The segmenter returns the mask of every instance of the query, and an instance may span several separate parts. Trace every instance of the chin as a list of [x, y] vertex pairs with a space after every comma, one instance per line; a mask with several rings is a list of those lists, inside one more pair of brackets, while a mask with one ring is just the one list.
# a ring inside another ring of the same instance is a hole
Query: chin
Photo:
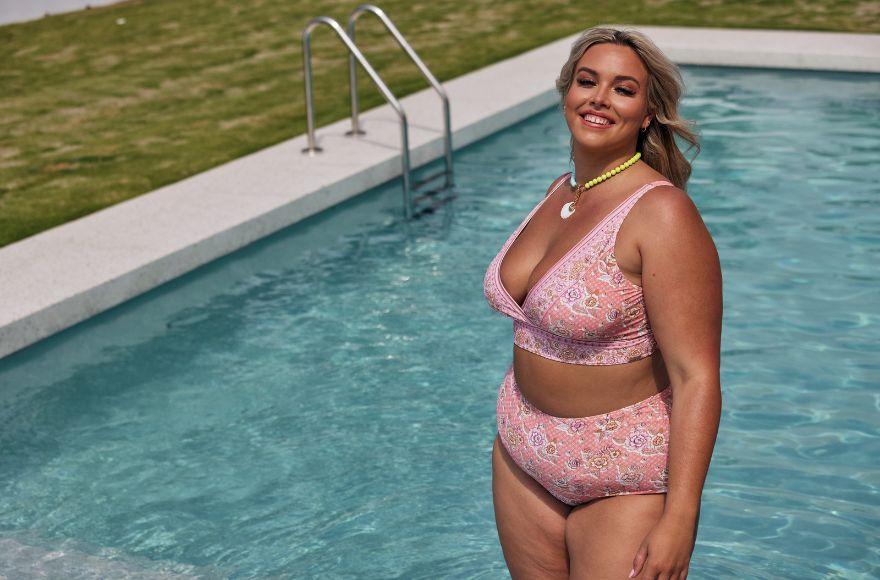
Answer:
[[586, 134], [581, 133], [578, 137], [574, 138], [574, 148], [589, 152], [597, 151], [606, 152], [613, 150], [625, 151], [633, 147], [637, 146], [638, 142], [637, 136], [630, 139], [621, 139], [619, 135], [590, 134]]
[[616, 140], [610, 140], [602, 138], [597, 138], [593, 139], [576, 139], [574, 142], [574, 148], [586, 152], [606, 152], [610, 150], [623, 149], [623, 144]]

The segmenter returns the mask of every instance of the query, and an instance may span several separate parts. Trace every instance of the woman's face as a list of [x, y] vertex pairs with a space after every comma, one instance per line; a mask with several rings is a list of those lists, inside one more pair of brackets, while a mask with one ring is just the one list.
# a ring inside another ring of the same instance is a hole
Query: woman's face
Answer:
[[623, 154], [634, 151], [640, 130], [652, 120], [648, 113], [647, 90], [648, 73], [642, 61], [630, 47], [604, 43], [591, 46], [578, 61], [571, 86], [564, 100], [566, 121], [573, 137], [574, 147], [587, 151], [600, 150], [607, 154]]

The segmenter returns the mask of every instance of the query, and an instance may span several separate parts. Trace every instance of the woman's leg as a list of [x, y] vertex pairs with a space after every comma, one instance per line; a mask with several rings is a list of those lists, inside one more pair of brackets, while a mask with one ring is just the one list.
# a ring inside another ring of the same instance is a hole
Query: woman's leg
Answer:
[[492, 455], [493, 475], [493, 495], [496, 523], [505, 559], [513, 580], [553, 579], [568, 580], [569, 574], [568, 557], [566, 549], [566, 518], [571, 508], [556, 499], [517, 466], [496, 437]]
[[661, 517], [665, 505], [666, 493], [639, 495], [623, 495], [600, 498], [573, 509], [566, 522], [565, 537], [570, 558], [571, 580], [627, 580], [637, 551], [646, 536]]

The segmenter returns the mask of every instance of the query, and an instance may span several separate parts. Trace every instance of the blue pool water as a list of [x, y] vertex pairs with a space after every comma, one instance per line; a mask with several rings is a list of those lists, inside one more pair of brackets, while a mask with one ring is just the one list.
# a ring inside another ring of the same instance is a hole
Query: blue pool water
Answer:
[[[399, 222], [399, 185], [394, 182], [313, 218], [0, 362], [0, 570], [11, 578], [61, 577], [156, 578], [506, 578], [506, 571], [494, 531], [488, 459], [494, 433], [494, 398], [511, 356], [510, 321], [491, 311], [482, 297], [483, 271], [507, 236], [543, 194], [550, 181], [567, 169], [567, 134], [558, 113], [550, 110], [457, 153], [457, 201], [436, 215], [406, 227]], [[880, 275], [877, 268], [880, 251], [880, 76], [744, 70], [687, 69], [687, 114], [700, 122], [704, 145], [689, 189], [717, 242], [724, 273], [723, 385], [725, 411], [704, 494], [701, 524], [689, 578], [871, 578], [880, 575], [877, 534], [880, 524], [880, 389]]]

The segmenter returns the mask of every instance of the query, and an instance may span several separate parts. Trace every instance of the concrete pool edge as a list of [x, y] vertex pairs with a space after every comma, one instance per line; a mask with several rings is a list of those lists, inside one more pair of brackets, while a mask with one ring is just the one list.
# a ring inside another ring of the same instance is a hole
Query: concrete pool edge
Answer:
[[[362, 114], [367, 135], [356, 140], [344, 136], [349, 119], [318, 129], [318, 140], [326, 152], [313, 158], [299, 153], [306, 141], [303, 135], [18, 242], [0, 249], [0, 275], [3, 279], [4, 299], [0, 305], [0, 358], [14, 352], [303, 219], [400, 175], [398, 122], [391, 108], [385, 105]], [[880, 35], [716, 29], [632, 27], [646, 32], [679, 64], [880, 72]], [[564, 60], [576, 34], [444, 83], [451, 100], [454, 144], [458, 149], [555, 104], [553, 83], [560, 63]], [[442, 131], [439, 99], [428, 89], [401, 100], [409, 118], [413, 167], [442, 156]]]

